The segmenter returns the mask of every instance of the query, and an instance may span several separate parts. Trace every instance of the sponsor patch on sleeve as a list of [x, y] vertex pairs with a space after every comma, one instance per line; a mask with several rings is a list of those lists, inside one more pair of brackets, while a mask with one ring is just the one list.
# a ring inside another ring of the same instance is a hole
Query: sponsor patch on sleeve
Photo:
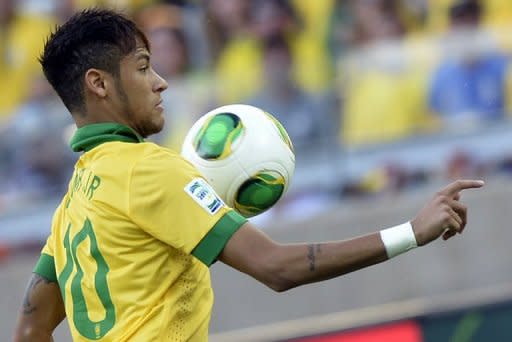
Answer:
[[201, 178], [194, 178], [191, 182], [186, 185], [184, 189], [186, 193], [190, 195], [202, 208], [212, 215], [214, 215], [218, 210], [224, 206], [224, 203], [209, 184], [205, 180]]

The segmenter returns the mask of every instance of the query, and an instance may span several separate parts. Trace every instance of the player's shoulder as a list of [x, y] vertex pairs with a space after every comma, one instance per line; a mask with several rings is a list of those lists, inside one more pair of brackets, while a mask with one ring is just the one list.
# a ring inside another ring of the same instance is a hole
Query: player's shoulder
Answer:
[[159, 161], [167, 163], [172, 162], [185, 162], [185, 160], [178, 152], [151, 142], [146, 142], [138, 144], [139, 149], [139, 160], [144, 162], [145, 161], [159, 160]]
[[175, 151], [150, 142], [143, 143], [140, 143], [132, 152], [135, 157], [136, 166], [139, 168], [150, 169], [156, 172], [162, 171], [166, 173], [173, 172], [192, 170], [194, 169], [192, 165], [181, 156], [180, 154]]
[[180, 155], [176, 152], [167, 148], [161, 146], [152, 142], [145, 141], [147, 142], [135, 143], [123, 143], [116, 146], [115, 152], [119, 157], [136, 162], [147, 160], [154, 160], [159, 158], [163, 160], [180, 158]]

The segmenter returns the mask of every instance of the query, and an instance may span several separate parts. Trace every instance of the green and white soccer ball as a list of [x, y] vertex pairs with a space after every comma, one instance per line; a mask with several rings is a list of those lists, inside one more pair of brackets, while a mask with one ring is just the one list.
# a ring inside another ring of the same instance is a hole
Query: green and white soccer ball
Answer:
[[220, 107], [209, 112], [203, 116], [195, 123], [186, 136], [182, 149], [182, 155], [196, 167], [212, 186], [225, 203], [246, 217], [251, 217], [259, 214], [271, 208], [284, 194], [288, 188], [295, 168], [295, 157], [291, 140], [284, 128], [272, 115], [254, 106], [237, 104]]

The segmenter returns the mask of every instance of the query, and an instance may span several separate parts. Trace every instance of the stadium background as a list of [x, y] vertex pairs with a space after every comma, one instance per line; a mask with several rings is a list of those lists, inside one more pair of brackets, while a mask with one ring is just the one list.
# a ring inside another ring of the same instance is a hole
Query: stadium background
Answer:
[[[210, 109], [229, 102], [255, 104], [274, 114], [285, 125], [297, 149], [297, 169], [290, 191], [274, 210], [253, 220], [278, 241], [343, 239], [385, 227], [409, 219], [438, 187], [457, 177], [483, 177], [489, 185], [481, 193], [463, 195], [470, 207], [470, 223], [466, 235], [448, 243], [438, 242], [385, 264], [322, 284], [311, 285], [279, 295], [218, 264], [211, 269], [216, 298], [211, 327], [213, 340], [226, 341], [286, 339], [390, 322], [410, 334], [403, 341], [465, 341], [512, 340], [506, 324], [512, 319], [509, 233], [512, 147], [511, 129], [512, 77], [509, 58], [512, 51], [512, 3], [507, 1], [433, 0], [211, 0], [195, 1], [103, 0], [0, 0], [0, 340], [9, 340], [26, 281], [48, 231], [52, 212], [66, 187], [75, 158], [66, 144], [74, 129], [70, 117], [41, 74], [37, 59], [46, 35], [56, 23], [62, 22], [78, 9], [93, 5], [115, 7], [135, 19], [151, 39], [153, 67], [170, 82], [164, 97], [168, 127], [153, 140], [178, 150], [182, 137], [197, 117]], [[357, 338], [384, 341], [384, 337], [353, 335], [328, 339], [347, 342]], [[69, 340], [65, 326], [60, 326], [56, 341]]]

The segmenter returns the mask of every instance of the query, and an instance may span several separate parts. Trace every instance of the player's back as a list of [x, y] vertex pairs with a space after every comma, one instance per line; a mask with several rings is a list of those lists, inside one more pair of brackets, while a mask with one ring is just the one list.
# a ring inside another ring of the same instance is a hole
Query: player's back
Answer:
[[[161, 222], [158, 213], [160, 202], [165, 202], [165, 189], [160, 194], [154, 183], [164, 168], [169, 168], [166, 179], [161, 179], [157, 187], [183, 189], [181, 171], [190, 166], [177, 155], [151, 143], [106, 142], [83, 154], [77, 163], [66, 195], [54, 218], [52, 230], [55, 266], [74, 340], [143, 341], [178, 341], [191, 339], [206, 339], [207, 327], [213, 298], [207, 266], [189, 254], [189, 248], [181, 235], [180, 230], [190, 230], [189, 221]], [[172, 225], [172, 233], [169, 237], [170, 243], [164, 242], [157, 238], [159, 226]], [[167, 203], [163, 211], [184, 210], [181, 206], [172, 207]], [[162, 212], [162, 219], [169, 216]]]

